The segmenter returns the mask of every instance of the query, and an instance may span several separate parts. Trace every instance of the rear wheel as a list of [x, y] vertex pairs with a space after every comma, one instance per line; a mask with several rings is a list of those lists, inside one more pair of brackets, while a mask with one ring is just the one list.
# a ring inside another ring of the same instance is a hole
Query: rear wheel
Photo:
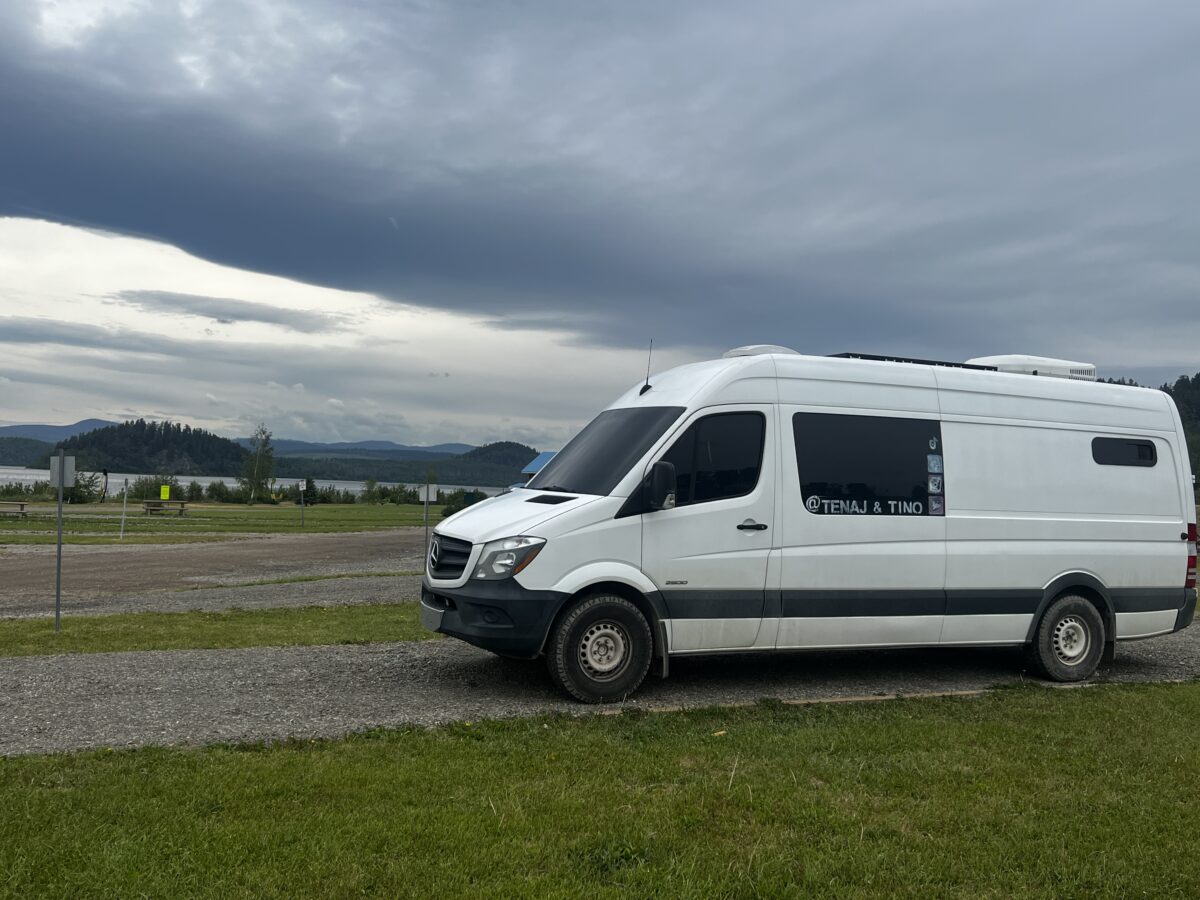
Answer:
[[1104, 651], [1104, 624], [1099, 612], [1090, 601], [1077, 595], [1065, 595], [1054, 600], [1044, 614], [1027, 652], [1029, 661], [1033, 668], [1050, 679], [1059, 682], [1076, 682], [1086, 680], [1096, 671]]
[[594, 595], [584, 599], [565, 613], [555, 625], [547, 650], [547, 664], [551, 678], [562, 691], [575, 699], [589, 703], [617, 702], [633, 693], [643, 681], [651, 663], [653, 640], [649, 624], [639, 609], [623, 597], [612, 595]]

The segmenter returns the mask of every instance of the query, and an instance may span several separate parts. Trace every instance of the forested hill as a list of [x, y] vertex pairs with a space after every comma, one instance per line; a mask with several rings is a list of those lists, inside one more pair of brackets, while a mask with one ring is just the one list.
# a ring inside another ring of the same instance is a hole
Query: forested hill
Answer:
[[1182, 376], [1173, 384], [1162, 386], [1162, 390], [1171, 395], [1177, 405], [1187, 438], [1193, 474], [1200, 476], [1200, 372], [1193, 376]]
[[0, 437], [0, 465], [9, 466], [30, 466], [35, 464], [48, 453], [52, 446], [50, 443], [23, 437]]
[[[149, 422], [140, 419], [87, 432], [56, 445], [77, 457], [76, 469], [94, 471], [103, 469], [144, 474], [201, 475], [233, 476], [239, 474], [248, 451], [233, 441], [216, 435], [202, 429], [171, 422]], [[42, 465], [48, 465], [48, 454], [42, 458]]]
[[[76, 468], [83, 471], [107, 470], [140, 474], [238, 476], [249, 453], [239, 443], [190, 426], [171, 422], [148, 422], [141, 419], [95, 430], [71, 438], [58, 445], [77, 458]], [[519, 470], [537, 455], [537, 450], [514, 442], [496, 442], [459, 455], [449, 454], [414, 460], [343, 458], [317, 458], [290, 456], [275, 459], [273, 474], [277, 479], [308, 478], [341, 480], [422, 483], [427, 477], [440, 484], [475, 486], [506, 486], [523, 480]], [[19, 464], [47, 467], [51, 445], [30, 442], [9, 448]]]

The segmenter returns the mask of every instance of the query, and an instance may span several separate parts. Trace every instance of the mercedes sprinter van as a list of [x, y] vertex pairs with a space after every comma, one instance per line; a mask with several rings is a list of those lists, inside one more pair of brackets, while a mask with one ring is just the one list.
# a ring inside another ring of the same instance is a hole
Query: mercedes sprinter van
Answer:
[[1196, 602], [1196, 505], [1182, 422], [1170, 397], [1161, 391], [1098, 383], [1087, 365], [1019, 356], [949, 364], [862, 356], [812, 357], [774, 346], [755, 346], [651, 376], [600, 413], [526, 485], [470, 507], [438, 524], [430, 543], [420, 602], [424, 626], [502, 655], [546, 659], [551, 678], [566, 694], [585, 702], [616, 701], [636, 691], [653, 664], [665, 676], [670, 656], [776, 650], [945, 646], [1024, 646], [1033, 668], [1055, 681], [1086, 680], [1112, 652], [1114, 642], [1169, 634], [1191, 624]]

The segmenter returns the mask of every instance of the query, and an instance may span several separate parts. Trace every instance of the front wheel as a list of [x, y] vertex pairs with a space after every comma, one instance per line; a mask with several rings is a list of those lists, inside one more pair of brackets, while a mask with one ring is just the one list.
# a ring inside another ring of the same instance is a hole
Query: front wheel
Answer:
[[1028, 649], [1029, 662], [1038, 671], [1050, 679], [1059, 682], [1076, 682], [1086, 680], [1096, 671], [1104, 651], [1105, 638], [1103, 621], [1096, 607], [1085, 598], [1075, 595], [1066, 595], [1055, 600], [1045, 612]]
[[547, 650], [547, 664], [551, 678], [562, 691], [575, 699], [589, 703], [617, 702], [633, 693], [642, 683], [650, 667], [653, 648], [653, 640], [649, 624], [640, 610], [626, 599], [612, 595], [593, 595], [581, 601], [562, 616], [552, 632]]

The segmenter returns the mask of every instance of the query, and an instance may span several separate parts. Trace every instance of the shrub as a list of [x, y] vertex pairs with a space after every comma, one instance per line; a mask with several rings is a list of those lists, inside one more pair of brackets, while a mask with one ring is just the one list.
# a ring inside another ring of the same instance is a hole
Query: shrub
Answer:
[[173, 476], [139, 476], [129, 486], [129, 499], [141, 501], [146, 500], [159, 499], [161, 486], [166, 485], [170, 487], [170, 499], [183, 499], [183, 492], [177, 478]]
[[233, 493], [227, 484], [222, 481], [217, 480], [210, 483], [205, 490], [206, 497], [209, 501], [223, 503], [233, 502]]
[[443, 516], [448, 517], [486, 498], [485, 494], [481, 491], [460, 489], [445, 495], [439, 491], [439, 500], [445, 499], [446, 503], [443, 509]]

